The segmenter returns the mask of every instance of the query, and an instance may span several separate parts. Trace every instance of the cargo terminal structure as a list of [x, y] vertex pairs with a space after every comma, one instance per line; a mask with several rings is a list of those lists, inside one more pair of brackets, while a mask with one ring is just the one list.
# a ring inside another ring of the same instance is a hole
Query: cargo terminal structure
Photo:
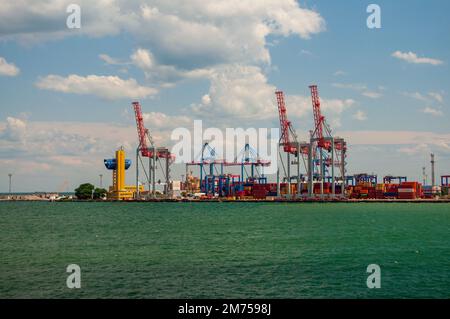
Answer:
[[[441, 176], [441, 186], [435, 184], [435, 154], [431, 154], [432, 185], [428, 186], [418, 182], [408, 181], [407, 177], [389, 175], [379, 179], [375, 174], [362, 173], [354, 175], [347, 175], [347, 143], [345, 139], [334, 135], [321, 109], [321, 103], [317, 85], [311, 85], [310, 88], [314, 125], [313, 129], [309, 131], [309, 141], [300, 141], [292, 123], [288, 118], [288, 112], [284, 94], [281, 90], [275, 91], [280, 127], [280, 137], [278, 148], [278, 168], [275, 183], [269, 183], [263, 169], [273, 164], [259, 155], [257, 150], [247, 143], [233, 161], [227, 161], [219, 157], [214, 148], [207, 142], [203, 143], [200, 153], [191, 162], [185, 163], [185, 178], [181, 181], [171, 180], [171, 166], [175, 161], [175, 156], [165, 146], [156, 146], [149, 130], [145, 127], [142, 109], [139, 102], [132, 103], [136, 119], [138, 138], [135, 163], [136, 173], [136, 186], [125, 186], [125, 172], [131, 165], [131, 160], [125, 159], [125, 152], [121, 149], [117, 151], [115, 159], [105, 160], [105, 167], [113, 171], [113, 184], [108, 195], [108, 199], [117, 200], [149, 200], [172, 199], [202, 200], [273, 200], [292, 201], [315, 200], [399, 200], [432, 199], [448, 195], [450, 176]], [[157, 184], [164, 187], [162, 193], [156, 190]], [[145, 177], [145, 181], [140, 183], [141, 174]], [[229, 168], [235, 168], [233, 172], [229, 172]], [[157, 183], [157, 174], [160, 170], [159, 178]], [[199, 174], [195, 175], [196, 167]], [[146, 191], [144, 185], [148, 187]]]
[[109, 189], [107, 196], [108, 199], [113, 200], [130, 200], [134, 199], [137, 193], [144, 190], [144, 187], [142, 185], [138, 186], [129, 186], [125, 185], [126, 176], [126, 172], [130, 167], [132, 163], [130, 159], [126, 159], [126, 154], [123, 148], [116, 151], [116, 156], [112, 159], [105, 159], [104, 164], [107, 169], [112, 171], [112, 177], [113, 185]]

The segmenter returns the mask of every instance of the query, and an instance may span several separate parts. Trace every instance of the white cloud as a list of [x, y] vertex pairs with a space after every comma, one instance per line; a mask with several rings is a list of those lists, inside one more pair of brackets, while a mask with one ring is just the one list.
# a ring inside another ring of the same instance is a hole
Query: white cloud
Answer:
[[362, 95], [369, 98], [376, 99], [380, 98], [384, 95], [379, 91], [383, 91], [384, 89], [383, 87], [379, 87], [377, 91], [369, 90], [366, 84], [355, 84], [349, 83], [351, 84], [341, 83], [333, 83], [332, 86], [337, 88], [344, 89], [348, 89], [353, 90], [358, 92]]
[[[107, 64], [120, 66], [133, 64], [144, 72], [150, 87], [138, 85], [134, 79], [124, 80], [117, 77], [92, 75], [85, 77], [77, 75], [68, 76], [50, 75], [37, 81], [38, 88], [81, 94], [95, 94], [105, 98], [136, 98], [154, 95], [157, 91], [152, 87], [171, 88], [178, 81], [185, 79], [207, 79], [211, 81], [209, 99], [201, 102], [197, 108], [207, 107], [221, 114], [244, 117], [256, 115], [267, 118], [276, 109], [273, 96], [274, 86], [268, 83], [264, 70], [270, 68], [271, 59], [267, 41], [270, 35], [276, 44], [276, 37], [298, 36], [304, 40], [325, 30], [325, 21], [318, 12], [304, 7], [294, 0], [267, 0], [263, 1], [243, 0], [222, 1], [210, 0], [173, 1], [157, 0], [138, 0], [134, 1], [114, 0], [103, 0], [94, 2], [83, 0], [78, 2], [82, 9], [82, 27], [79, 31], [67, 29], [65, 25], [65, 8], [71, 1], [61, 0], [36, 1], [29, 5], [26, 0], [19, 0], [4, 6], [0, 12], [0, 38], [26, 41], [30, 39], [45, 40], [75, 35], [101, 36], [114, 35], [122, 32], [132, 37], [138, 48], [130, 54], [129, 61], [103, 53], [98, 57]], [[243, 70], [243, 80], [239, 78], [239, 70]]]
[[435, 92], [430, 92], [428, 93], [430, 97], [431, 97], [438, 102], [442, 104], [444, 101], [443, 95], [439, 93]]
[[442, 110], [444, 99], [443, 94], [436, 92], [428, 92], [427, 94], [423, 94], [418, 92], [403, 92], [404, 95], [419, 101], [426, 103], [426, 107], [420, 110], [422, 113], [431, 115], [437, 117], [443, 116], [444, 114]]
[[363, 91], [365, 92], [360, 93], [364, 96], [369, 98], [376, 99], [380, 98], [384, 95], [382, 93], [371, 91]]
[[0, 132], [0, 137], [5, 140], [10, 141], [19, 141], [19, 142], [23, 140], [26, 132], [27, 126], [27, 124], [25, 120], [17, 118], [11, 117], [7, 117], [5, 126]]
[[[235, 65], [228, 65], [211, 70], [210, 80], [211, 85], [208, 93], [204, 95], [201, 102], [193, 105], [186, 111], [193, 116], [199, 116], [203, 119], [207, 119], [218, 125], [228, 125], [229, 127], [248, 126], [249, 120], [255, 125], [272, 125], [278, 121], [278, 113], [275, 95], [277, 88], [269, 83], [261, 68], [255, 66]], [[290, 118], [302, 119], [302, 126], [307, 124], [310, 130], [313, 123], [311, 96], [300, 95], [286, 95], [288, 114]], [[351, 99], [326, 99], [321, 99], [323, 112], [332, 127], [339, 127], [342, 113], [354, 105], [355, 101]]]
[[0, 76], [17, 76], [20, 72], [20, 70], [17, 66], [12, 63], [8, 63], [5, 58], [1, 57], [0, 58]]
[[156, 85], [158, 85], [165, 88], [174, 86], [176, 82], [185, 79], [191, 79], [206, 78], [211, 75], [211, 69], [200, 69], [186, 70], [180, 69], [172, 65], [163, 65], [157, 62], [150, 50], [140, 48], [133, 52], [130, 57], [131, 61], [126, 64], [133, 64], [144, 72], [146, 78]]
[[[298, 95], [285, 95], [288, 118], [293, 121], [293, 125], [296, 127], [298, 135], [303, 139], [307, 139], [309, 130], [313, 129], [314, 124], [313, 109], [311, 98], [310, 96]], [[352, 99], [335, 99], [321, 98], [321, 110], [332, 130], [341, 127], [341, 121], [343, 113], [352, 107], [353, 107], [356, 102]], [[274, 119], [278, 119], [278, 111], [275, 111], [272, 115]]]
[[156, 129], [159, 131], [163, 130], [170, 131], [178, 127], [189, 127], [193, 124], [192, 119], [187, 116], [171, 116], [161, 112], [152, 112], [143, 114], [144, 120], [148, 128]]
[[418, 64], [428, 64], [436, 66], [439, 65], [443, 64], [443, 61], [436, 59], [424, 57], [418, 57], [416, 53], [410, 52], [406, 52], [396, 51], [391, 55], [394, 57], [401, 60], [405, 61], [409, 63]]
[[144, 70], [150, 70], [154, 65], [154, 58], [152, 54], [147, 50], [139, 48], [131, 55], [131, 60], [135, 65]]
[[0, 6], [0, 38], [18, 40], [24, 42], [57, 39], [67, 36], [87, 35], [97, 37], [127, 32], [136, 39], [137, 43], [153, 52], [161, 63], [189, 69], [225, 63], [270, 63], [270, 55], [267, 49], [266, 37], [270, 35], [285, 36], [296, 35], [305, 39], [325, 30], [325, 22], [321, 15], [313, 10], [301, 7], [295, 0], [268, 0], [262, 1], [242, 0], [238, 1], [194, 0], [187, 2], [180, 0], [138, 0], [134, 1], [116, 0], [106, 0], [96, 1], [80, 0], [76, 3], [82, 7], [82, 28], [78, 30], [68, 30], [64, 22], [67, 17], [65, 9], [71, 0], [57, 0], [35, 1], [18, 0]]
[[305, 39], [316, 33], [324, 31], [324, 21], [319, 14], [311, 10], [300, 8], [296, 2], [290, 0], [278, 1], [273, 0], [263, 1], [213, 1], [195, 0], [188, 3], [181, 1], [161, 1], [151, 2], [143, 6], [141, 11], [142, 23], [151, 29], [160, 30], [165, 30], [165, 32], [148, 33], [146, 28], [133, 29], [133, 33], [160, 52], [164, 52], [166, 60], [180, 61], [183, 57], [183, 64], [177, 66], [188, 67], [186, 60], [190, 61], [191, 66], [202, 67], [222, 63], [270, 63], [270, 55], [266, 47], [266, 37], [271, 34], [282, 36], [297, 35]]
[[363, 121], [367, 120], [367, 116], [366, 113], [360, 110], [356, 112], [353, 116], [353, 118], [359, 121]]
[[77, 0], [76, 2], [82, 9], [82, 28], [78, 29], [68, 29], [66, 25], [66, 20], [68, 16], [65, 9], [74, 1], [68, 0], [50, 0], [38, 1], [19, 0], [15, 1], [3, 1], [0, 10], [0, 38], [17, 40], [25, 44], [42, 41], [57, 40], [67, 36], [73, 36], [86, 35], [94, 37], [99, 37], [118, 34], [124, 26], [126, 26], [133, 17], [133, 12], [120, 9], [127, 9], [123, 6], [125, 2], [120, 0], [101, 0], [97, 1], [83, 0]]
[[250, 118], [255, 120], [262, 119], [273, 118], [277, 111], [275, 103], [275, 87], [267, 82], [267, 78], [259, 67], [254, 66], [236, 65], [228, 65], [230, 66], [218, 67], [212, 71], [210, 77], [211, 84], [208, 95], [202, 99], [202, 103], [193, 106], [192, 111], [196, 114], [200, 114], [208, 117], [209, 113], [214, 117], [227, 117], [235, 119], [246, 119]]
[[211, 97], [207, 94], [203, 96], [202, 99], [202, 104], [205, 105], [209, 105], [211, 102]]
[[48, 75], [47, 77], [41, 78], [36, 82], [36, 86], [41, 89], [49, 90], [66, 93], [87, 94], [97, 95], [103, 98], [110, 99], [114, 99], [127, 98], [132, 99], [145, 98], [156, 94], [157, 90], [155, 88], [140, 86], [135, 79], [131, 78], [127, 80], [122, 79], [116, 76], [107, 76], [89, 75], [85, 77], [77, 75], [69, 75], [68, 77], [64, 77], [56, 75]]
[[[340, 122], [339, 116], [345, 111], [354, 105], [355, 101], [351, 99], [327, 99], [321, 98], [321, 110], [326, 117], [328, 115], [327, 121], [331, 124], [335, 121], [339, 126]], [[292, 117], [303, 118], [307, 116], [312, 119], [312, 104], [311, 97], [307, 96], [295, 95], [288, 95], [286, 98], [286, 102], [288, 110], [288, 115]]]
[[343, 70], [339, 70], [335, 72], [334, 75], [335, 76], [342, 76], [346, 75], [346, 72], [342, 71]]
[[440, 110], [433, 108], [429, 107], [425, 107], [422, 111], [423, 113], [433, 115], [431, 116], [436, 116], [438, 117], [443, 115], [443, 112]]
[[417, 100], [425, 102], [429, 102], [430, 100], [429, 98], [418, 92], [403, 92], [404, 95]]
[[107, 64], [112, 65], [122, 65], [126, 63], [121, 62], [118, 60], [109, 56], [110, 55], [104, 54], [100, 54], [99, 57], [102, 60]]
[[12, 117], [8, 117], [5, 124], [0, 122], [0, 150], [0, 157], [7, 155], [10, 157], [35, 157], [46, 158], [50, 156], [66, 156], [73, 157], [82, 154], [86, 156], [103, 150], [105, 146], [98, 143], [98, 139], [90, 135], [92, 131], [83, 131], [81, 124], [77, 131], [72, 131], [63, 123], [59, 126], [52, 123], [38, 122], [30, 122], [26, 120]]

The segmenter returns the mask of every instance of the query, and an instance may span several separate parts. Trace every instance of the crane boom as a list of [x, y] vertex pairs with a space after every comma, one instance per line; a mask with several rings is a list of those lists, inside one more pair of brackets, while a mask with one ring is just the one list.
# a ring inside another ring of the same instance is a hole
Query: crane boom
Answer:
[[143, 116], [141, 106], [139, 102], [133, 102], [133, 106], [134, 108], [137, 126], [137, 130], [139, 139], [139, 145], [141, 153], [143, 157], [151, 157], [152, 155], [148, 147], [147, 140], [148, 139], [150, 140], [151, 144], [153, 144], [150, 136], [149, 133], [148, 129], [145, 128]]
[[319, 94], [318, 93], [318, 89], [316, 85], [311, 85], [313, 86], [310, 86], [312, 101], [313, 107], [313, 111], [315, 127], [315, 136], [320, 139], [323, 138], [323, 122], [324, 118], [321, 113], [320, 102]]
[[[145, 128], [143, 115], [141, 106], [139, 102], [132, 102], [135, 113], [139, 143], [140, 150], [142, 157], [148, 157], [152, 158], [154, 156], [152, 149], [156, 149], [156, 154], [155, 154], [157, 158], [162, 158], [170, 160], [170, 163], [173, 163], [175, 159], [175, 155], [171, 153], [168, 149], [164, 147], [156, 148], [154, 144], [153, 139], [148, 129]], [[148, 141], [151, 144], [149, 149]]]
[[293, 132], [295, 136], [295, 134], [291, 123], [287, 117], [287, 111], [285, 103], [284, 94], [282, 91], [277, 91], [276, 94], [278, 106], [280, 125], [281, 135], [285, 152], [292, 154], [297, 154], [298, 150], [296, 146], [291, 142], [290, 137], [290, 132]]
[[331, 143], [324, 140], [323, 131], [325, 123], [325, 118], [321, 112], [321, 105], [317, 85], [311, 85], [310, 87], [312, 100], [314, 120], [315, 126], [313, 136], [318, 139], [318, 146], [325, 149], [329, 150], [331, 147]]

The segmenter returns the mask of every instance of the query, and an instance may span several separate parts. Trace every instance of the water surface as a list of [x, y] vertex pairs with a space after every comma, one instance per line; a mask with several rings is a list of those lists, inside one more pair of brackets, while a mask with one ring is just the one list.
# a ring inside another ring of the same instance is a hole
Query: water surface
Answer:
[[[438, 204], [373, 203], [367, 204], [199, 203], [76, 203], [2, 202], [0, 206], [0, 298], [394, 298], [450, 298], [450, 204]], [[66, 266], [73, 263], [81, 267], [82, 289], [72, 291], [66, 287]], [[382, 272], [382, 289], [369, 290], [366, 285], [368, 264], [379, 264]]]

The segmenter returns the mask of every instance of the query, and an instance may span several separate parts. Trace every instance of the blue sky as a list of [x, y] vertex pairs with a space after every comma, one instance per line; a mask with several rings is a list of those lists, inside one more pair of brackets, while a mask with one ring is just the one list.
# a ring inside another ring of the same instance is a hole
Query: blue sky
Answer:
[[[118, 146], [123, 145], [131, 151], [136, 145], [137, 140], [130, 102], [138, 98], [147, 114], [146, 123], [158, 141], [171, 146], [170, 133], [175, 127], [188, 126], [195, 119], [203, 119], [207, 125], [221, 127], [279, 127], [273, 91], [278, 87], [287, 94], [288, 112], [299, 134], [305, 137], [312, 124], [308, 85], [318, 83], [326, 117], [334, 130], [349, 141], [349, 173], [367, 172], [400, 174], [421, 180], [422, 167], [427, 164], [430, 151], [437, 153], [438, 174], [450, 173], [449, 160], [450, 155], [449, 100], [450, 23], [448, 17], [449, 1], [324, 1], [268, 1], [264, 7], [258, 1], [203, 1], [179, 2], [110, 0], [93, 5], [88, 1], [80, 1], [82, 27], [78, 30], [68, 30], [65, 24], [67, 2], [46, 1], [20, 1], [0, 7], [0, 150], [0, 191], [7, 191], [7, 173], [13, 171], [16, 191], [55, 190], [63, 186], [70, 189], [84, 181], [97, 182], [98, 173], [107, 176], [101, 159], [111, 156]], [[371, 2], [381, 6], [382, 29], [367, 29], [367, 7]], [[184, 170], [182, 166], [173, 169], [177, 179]]]

